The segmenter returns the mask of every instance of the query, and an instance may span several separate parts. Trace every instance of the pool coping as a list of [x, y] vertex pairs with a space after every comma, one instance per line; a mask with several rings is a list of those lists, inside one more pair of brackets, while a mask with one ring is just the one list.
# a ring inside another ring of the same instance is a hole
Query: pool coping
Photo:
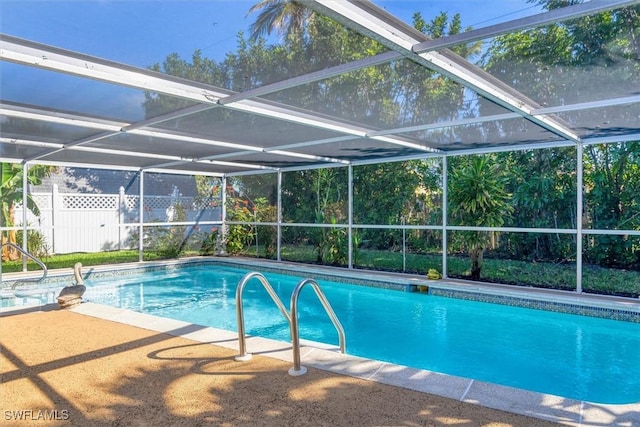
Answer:
[[[640, 425], [640, 403], [615, 405], [593, 403], [519, 389], [430, 371], [417, 369], [340, 353], [337, 347], [301, 339], [301, 356], [302, 366], [311, 367], [325, 371], [444, 397], [456, 400], [570, 426], [601, 426], [605, 425], [634, 426]], [[201, 343], [206, 343], [238, 351], [238, 333], [109, 306], [88, 302], [84, 302], [70, 310], [76, 313], [187, 339]], [[249, 335], [245, 343], [248, 353], [269, 357], [293, 364], [293, 356], [290, 343]], [[42, 306], [18, 307], [3, 310], [0, 316], [27, 311], [52, 309], [51, 304]]]

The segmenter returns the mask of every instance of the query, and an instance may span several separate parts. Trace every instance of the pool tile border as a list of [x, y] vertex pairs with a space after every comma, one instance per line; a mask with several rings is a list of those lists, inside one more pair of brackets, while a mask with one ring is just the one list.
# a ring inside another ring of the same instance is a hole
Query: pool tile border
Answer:
[[566, 302], [554, 301], [547, 301], [536, 299], [503, 295], [495, 295], [479, 292], [471, 292], [463, 290], [446, 289], [435, 287], [430, 287], [429, 294], [444, 297], [468, 300], [512, 306], [541, 310], [594, 317], [637, 323], [640, 323], [640, 312], [614, 308], [593, 306]]

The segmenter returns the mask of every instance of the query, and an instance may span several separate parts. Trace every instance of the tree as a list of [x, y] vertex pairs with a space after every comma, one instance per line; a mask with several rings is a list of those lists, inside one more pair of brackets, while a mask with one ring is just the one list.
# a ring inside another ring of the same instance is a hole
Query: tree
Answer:
[[[549, 148], [543, 149], [515, 151], [497, 154], [498, 163], [509, 166], [510, 183], [507, 190], [513, 194], [512, 204], [514, 212], [505, 225], [515, 227], [558, 228], [575, 228], [577, 223], [576, 210], [576, 148]], [[575, 257], [575, 241], [558, 234], [511, 233], [498, 250], [511, 257], [522, 260], [551, 261], [562, 261]]]
[[[0, 227], [12, 227], [16, 226], [15, 213], [16, 204], [26, 202], [26, 207], [36, 216], [40, 215], [39, 208], [30, 194], [24, 194], [22, 185], [23, 173], [23, 166], [11, 163], [0, 163], [0, 198], [1, 204]], [[48, 166], [37, 165], [30, 168], [27, 173], [27, 183], [33, 185], [39, 185], [43, 177], [48, 175], [56, 168]], [[3, 247], [2, 252], [2, 260], [17, 260], [20, 256], [16, 250], [8, 247]], [[3, 230], [1, 243], [7, 242], [16, 244], [16, 230], [10, 230], [5, 233]]]
[[[428, 162], [418, 161], [403, 161], [398, 162], [357, 166], [354, 170], [353, 187], [353, 202], [354, 220], [356, 224], [371, 224], [400, 225], [404, 219], [407, 224], [412, 218], [414, 224], [423, 224], [428, 223], [427, 218], [416, 213], [417, 189], [435, 187], [426, 184], [428, 171], [424, 170], [423, 165]], [[385, 250], [391, 247], [401, 246], [402, 242], [399, 230], [368, 230], [364, 229], [360, 238], [367, 241], [371, 247]]]
[[[496, 37], [483, 57], [483, 65], [491, 74], [535, 100], [540, 105], [549, 107], [594, 101], [619, 96], [627, 96], [640, 85], [640, 6], [630, 6], [551, 25]], [[636, 173], [640, 148], [637, 142], [630, 142], [586, 147], [584, 160], [585, 210], [583, 218], [569, 218], [565, 216], [574, 209], [567, 209], [567, 194], [558, 195], [558, 188], [549, 189], [557, 193], [554, 197], [539, 192], [544, 186], [560, 180], [556, 170], [567, 172], [574, 169], [573, 150], [557, 150], [558, 157], [550, 160], [553, 165], [545, 173], [537, 175], [537, 181], [530, 178], [533, 164], [517, 161], [518, 168], [525, 178], [524, 188], [514, 191], [518, 205], [518, 215], [523, 218], [551, 218], [555, 212], [566, 217], [559, 223], [566, 228], [576, 227], [576, 221], [583, 221], [584, 228], [615, 229], [632, 229], [637, 226], [638, 194]], [[638, 116], [638, 107], [629, 106], [584, 109], [561, 115], [571, 129], [591, 137], [629, 133]], [[632, 239], [609, 236], [595, 236], [587, 240], [585, 260], [606, 266], [625, 267], [639, 264]], [[497, 136], [527, 131], [526, 123], [519, 121], [491, 125]], [[529, 0], [550, 10], [582, 2], [582, 0]], [[479, 107], [486, 114], [494, 107], [492, 103], [481, 101]], [[576, 253], [572, 249], [558, 258], [565, 259]], [[551, 235], [547, 235], [543, 240], [550, 244]], [[544, 161], [544, 153], [535, 156]], [[546, 206], [540, 206], [541, 199], [545, 199]]]
[[[441, 12], [429, 22], [425, 21], [420, 12], [415, 12], [412, 19], [414, 28], [433, 39], [436, 39], [445, 36], [449, 36], [472, 30], [472, 27], [467, 27], [463, 29], [461, 15], [457, 12], [450, 20], [447, 12]], [[480, 53], [482, 46], [482, 42], [478, 41], [473, 43], [457, 45], [451, 48], [455, 53], [465, 58], [470, 58]]]
[[249, 9], [247, 15], [260, 11], [254, 23], [250, 25], [251, 34], [250, 39], [255, 41], [264, 36], [275, 32], [286, 38], [290, 35], [298, 34], [302, 32], [306, 24], [313, 19], [314, 13], [309, 9], [303, 5], [295, 1], [289, 0], [261, 0]]
[[[288, 172], [283, 176], [282, 193], [283, 219], [287, 222], [326, 224], [332, 224], [345, 223], [347, 216], [347, 185], [346, 168], [325, 168], [292, 172]], [[344, 256], [347, 241], [341, 233], [342, 228], [331, 228], [317, 227], [308, 237], [309, 243], [315, 245], [318, 263], [345, 264]], [[295, 239], [302, 236], [296, 234], [304, 231], [297, 229], [291, 231], [297, 235], [289, 237]]]
[[[503, 225], [507, 216], [511, 214], [513, 209], [509, 202], [512, 196], [506, 191], [508, 180], [503, 165], [494, 161], [491, 155], [464, 157], [457, 158], [452, 165], [449, 198], [452, 209], [451, 216], [453, 221], [460, 225], [482, 227], [499, 227]], [[488, 241], [488, 234], [481, 231], [463, 231], [461, 235], [469, 254], [471, 265], [471, 280], [479, 280], [483, 262], [483, 254]]]
[[[585, 148], [585, 214], [586, 226], [601, 229], [617, 229], [636, 230], [640, 229], [640, 141], [616, 144], [592, 145]], [[586, 243], [586, 257], [589, 262], [609, 267], [626, 268], [640, 268], [640, 249], [636, 240], [627, 238], [626, 236], [592, 236]]]

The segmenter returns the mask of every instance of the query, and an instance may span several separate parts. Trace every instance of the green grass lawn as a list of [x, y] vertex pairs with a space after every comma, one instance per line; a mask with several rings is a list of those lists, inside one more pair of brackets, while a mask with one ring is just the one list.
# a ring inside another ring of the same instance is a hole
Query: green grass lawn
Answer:
[[[76, 262], [80, 262], [85, 266], [109, 264], [114, 264], [138, 261], [138, 251], [130, 250], [123, 250], [121, 251], [114, 251], [95, 253], [82, 253], [62, 254], [43, 257], [41, 260], [49, 269], [72, 268]], [[4, 273], [9, 272], [17, 272], [22, 271], [22, 260], [16, 261], [2, 261], [2, 270]], [[28, 271], [41, 269], [36, 263], [29, 261], [27, 267]]]
[[[514, 285], [564, 290], [576, 290], [576, 266], [570, 262], [564, 264], [485, 258], [481, 276], [481, 281]], [[406, 254], [404, 260], [401, 252], [369, 250], [360, 249], [357, 254], [356, 268], [424, 274], [431, 268], [442, 271], [442, 259], [440, 254]], [[582, 287], [584, 292], [635, 297], [640, 296], [640, 271], [618, 270], [586, 265], [583, 269]], [[313, 246], [299, 247], [283, 246], [282, 251], [283, 260], [308, 263], [315, 263], [317, 256]], [[449, 278], [470, 279], [470, 262], [466, 256], [449, 256], [447, 260]]]
[[[575, 264], [558, 264], [486, 258], [484, 262], [481, 277], [481, 281], [522, 286], [567, 290], [576, 289]], [[442, 271], [442, 263], [440, 254], [407, 254], [404, 259], [401, 252], [371, 250], [358, 250], [355, 268], [383, 271], [404, 272], [416, 274], [425, 274], [431, 268]], [[592, 266], [585, 266], [583, 270], [583, 291], [591, 293], [636, 297], [640, 296], [640, 271], [618, 270]], [[42, 259], [49, 269], [72, 268], [76, 262], [80, 262], [85, 266], [138, 262], [138, 250], [125, 250], [96, 253], [81, 253], [54, 255]], [[282, 249], [282, 259], [288, 261], [315, 264], [317, 259], [315, 246], [292, 246], [284, 245]], [[463, 256], [449, 256], [447, 260], [449, 277], [465, 279], [469, 279], [469, 259]], [[2, 261], [2, 271], [6, 273], [22, 271], [22, 261]], [[144, 261], [162, 260], [162, 254], [151, 252], [144, 252]], [[254, 246], [240, 255], [256, 257], [256, 251]], [[28, 262], [28, 270], [38, 270], [39, 266], [32, 262]], [[199, 255], [195, 252], [183, 255]]]

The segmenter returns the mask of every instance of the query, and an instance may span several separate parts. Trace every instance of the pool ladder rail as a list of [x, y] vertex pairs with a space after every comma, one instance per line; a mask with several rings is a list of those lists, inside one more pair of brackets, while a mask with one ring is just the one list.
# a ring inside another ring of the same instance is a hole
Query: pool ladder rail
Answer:
[[[26, 279], [16, 281], [11, 288], [14, 289], [19, 283], [28, 282], [34, 282], [38, 283], [43, 281], [47, 277], [48, 271], [47, 267], [43, 262], [33, 255], [16, 244], [9, 242], [5, 242], [0, 245], [0, 253], [4, 247], [10, 247], [16, 250], [25, 256], [31, 259], [42, 268], [43, 272], [43, 276], [36, 280]], [[0, 285], [2, 282], [2, 261], [0, 255]]]
[[257, 278], [261, 283], [289, 324], [291, 332], [293, 359], [294, 366], [287, 372], [291, 375], [296, 376], [304, 375], [307, 371], [305, 367], [301, 366], [300, 347], [298, 315], [298, 298], [301, 290], [307, 285], [311, 285], [337, 331], [339, 338], [339, 344], [341, 353], [345, 353], [345, 337], [344, 330], [336, 315], [317, 282], [312, 279], [304, 279], [297, 284], [292, 293], [290, 303], [290, 313], [286, 308], [264, 275], [258, 272], [250, 272], [245, 275], [239, 283], [236, 292], [236, 310], [238, 327], [239, 345], [239, 355], [234, 358], [238, 361], [246, 361], [251, 359], [252, 355], [246, 352], [246, 341], [242, 297], [243, 290], [247, 283], [253, 278]]

